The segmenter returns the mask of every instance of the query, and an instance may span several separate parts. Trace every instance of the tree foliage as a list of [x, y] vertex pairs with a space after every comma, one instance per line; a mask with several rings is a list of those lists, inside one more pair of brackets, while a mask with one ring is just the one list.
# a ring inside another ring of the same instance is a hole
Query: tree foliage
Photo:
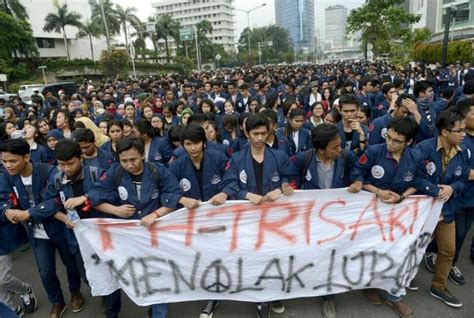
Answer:
[[136, 15], [137, 9], [134, 7], [130, 7], [124, 8], [116, 3], [116, 10], [117, 17], [122, 27], [122, 30], [125, 37], [125, 43], [128, 50], [129, 45], [128, 44], [127, 23], [128, 23], [135, 29], [139, 28], [140, 23], [141, 24], [140, 20]]
[[169, 46], [168, 42], [171, 37], [176, 43], [179, 43], [179, 31], [181, 27], [179, 22], [173, 19], [171, 15], [162, 15], [156, 22], [156, 28], [153, 40], [157, 41], [161, 39], [165, 40], [165, 46], [167, 61], [168, 65], [170, 62], [170, 55]]
[[56, 9], [56, 13], [49, 13], [45, 18], [45, 24], [43, 28], [44, 32], [53, 32], [62, 33], [68, 59], [70, 59], [69, 49], [67, 41], [67, 37], [65, 27], [69, 25], [74, 26], [80, 28], [82, 24], [80, 23], [81, 16], [79, 13], [73, 12], [68, 11], [68, 7], [67, 4], [59, 4], [58, 0], [54, 0], [54, 6]]
[[[414, 46], [412, 54], [412, 58], [417, 61], [424, 61], [429, 63], [433, 63], [441, 61], [442, 53], [442, 43], [433, 43], [435, 44], [422, 43], [420, 42]], [[470, 62], [471, 60], [472, 52], [471, 41], [453, 41], [448, 43], [447, 62], [449, 64], [453, 64], [457, 62], [455, 61]]]
[[94, 60], [94, 54], [93, 47], [92, 38], [99, 38], [102, 34], [103, 33], [99, 26], [92, 21], [88, 19], [81, 26], [79, 31], [76, 36], [78, 38], [88, 38], [90, 43], [91, 55], [91, 59]]
[[100, 64], [105, 76], [126, 76], [126, 72], [129, 58], [127, 51], [123, 50], [114, 50], [110, 52], [104, 50], [101, 55]]
[[25, 7], [21, 4], [19, 0], [1, 0], [0, 3], [0, 12], [3, 12], [15, 18], [26, 21], [29, 18]]
[[[105, 15], [105, 19], [107, 22], [107, 26], [111, 35], [116, 35], [120, 33], [121, 25], [116, 9], [114, 9], [113, 4], [110, 0], [103, 0], [104, 11]], [[102, 15], [102, 11], [98, 0], [89, 0], [89, 5], [91, 6], [92, 16], [92, 20], [102, 29], [105, 35], [105, 27], [103, 21]]]
[[363, 44], [368, 43], [372, 44], [372, 49], [374, 56], [378, 56], [384, 53], [389, 53], [395, 40], [399, 40], [409, 32], [408, 26], [419, 21], [420, 17], [416, 15], [405, 12], [404, 8], [402, 7], [404, 0], [367, 0], [364, 5], [351, 11], [347, 19], [347, 30], [348, 34], [354, 36], [359, 32], [361, 33], [361, 39]]
[[[261, 42], [262, 60], [263, 63], [279, 63], [289, 59], [288, 54], [293, 55], [293, 51], [290, 44], [290, 39], [288, 31], [285, 29], [276, 25], [270, 25], [268, 26], [255, 28], [250, 31], [251, 58], [249, 62], [254, 63], [258, 63], [258, 43]], [[241, 34], [238, 43], [239, 56], [241, 57], [241, 60], [248, 60], [248, 39], [249, 29], [245, 28]], [[272, 45], [267, 47], [268, 41], [272, 41]]]
[[37, 50], [34, 41], [33, 35], [28, 21], [21, 20], [14, 17], [3, 12], [0, 12], [0, 58], [10, 60], [15, 52], [18, 51], [26, 56], [37, 55]]

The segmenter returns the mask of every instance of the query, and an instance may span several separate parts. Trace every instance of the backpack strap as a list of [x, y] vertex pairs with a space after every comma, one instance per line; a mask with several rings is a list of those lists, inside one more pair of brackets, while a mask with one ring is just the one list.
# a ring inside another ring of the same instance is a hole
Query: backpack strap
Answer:
[[124, 170], [120, 164], [119, 164], [116, 169], [115, 171], [114, 178], [115, 183], [118, 188], [121, 182], [121, 178]]
[[89, 171], [92, 182], [95, 183], [98, 181], [98, 168], [94, 166], [89, 166]]
[[61, 186], [62, 172], [58, 172], [54, 177], [54, 182], [55, 188], [58, 193], [61, 191]]
[[40, 163], [37, 164], [39, 169], [40, 181], [42, 187], [47, 181], [50, 166], [49, 164], [40, 162]]
[[311, 150], [307, 150], [304, 155], [304, 159], [302, 168], [301, 173], [301, 184], [303, 184], [303, 181], [307, 173], [307, 171], [309, 167], [313, 157], [315, 153], [315, 150], [313, 149], [309, 149]]
[[152, 175], [153, 180], [157, 187], [160, 185], [160, 175], [157, 168], [156, 164], [154, 164], [149, 162], [145, 163], [147, 164]]

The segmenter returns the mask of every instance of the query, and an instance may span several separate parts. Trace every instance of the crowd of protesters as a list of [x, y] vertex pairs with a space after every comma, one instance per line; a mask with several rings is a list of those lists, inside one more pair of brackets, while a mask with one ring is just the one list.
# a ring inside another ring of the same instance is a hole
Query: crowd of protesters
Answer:
[[[320, 65], [284, 65], [199, 72], [189, 76], [175, 75], [95, 83], [85, 80], [71, 97], [60, 91], [57, 97], [50, 92], [36, 92], [28, 104], [17, 98], [0, 101], [0, 150], [2, 162], [0, 177], [0, 312], [11, 310], [14, 317], [33, 312], [38, 305], [32, 286], [12, 274], [13, 252], [31, 245], [43, 287], [51, 304], [50, 318], [59, 318], [68, 307], [56, 272], [55, 255], [57, 251], [66, 270], [72, 311], [79, 312], [86, 306], [80, 290], [82, 282], [87, 283], [83, 261], [72, 229], [78, 218], [115, 218], [140, 220], [142, 226], [150, 226], [160, 217], [180, 207], [195, 208], [205, 201], [218, 206], [232, 199], [247, 200], [254, 204], [282, 200], [295, 190], [345, 188], [350, 192], [370, 191], [385, 202], [396, 204], [413, 194], [425, 194], [444, 201], [442, 212], [423, 261], [434, 276], [429, 294], [452, 307], [462, 307], [462, 301], [448, 291], [448, 280], [461, 286], [466, 282], [457, 262], [459, 253], [472, 224], [474, 201], [474, 159], [471, 155], [474, 149], [474, 72], [468, 63], [449, 66], [414, 64], [398, 67], [385, 63], [364, 63], [351, 61]], [[402, 298], [367, 288], [364, 292], [371, 304], [380, 305], [387, 301], [400, 317], [414, 317], [414, 311]], [[103, 297], [107, 317], [118, 317], [121, 305], [121, 290]], [[257, 317], [269, 317], [270, 311], [281, 313], [286, 309], [281, 301], [256, 304]], [[336, 317], [335, 295], [322, 296], [324, 317]], [[167, 317], [167, 304], [155, 304], [149, 310], [149, 317]], [[211, 318], [219, 302], [208, 300], [199, 316], [203, 318]], [[416, 281], [412, 280], [406, 289], [417, 290]], [[470, 249], [470, 257], [474, 262], [474, 239]]]

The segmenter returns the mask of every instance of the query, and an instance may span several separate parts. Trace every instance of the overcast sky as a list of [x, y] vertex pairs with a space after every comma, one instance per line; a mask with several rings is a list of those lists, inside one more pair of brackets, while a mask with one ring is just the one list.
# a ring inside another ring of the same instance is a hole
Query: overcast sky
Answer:
[[[276, 23], [275, 22], [275, 17], [274, 0], [234, 0], [234, 6], [246, 10], [254, 8], [261, 4], [266, 3], [267, 5], [250, 13], [250, 23], [251, 27], [258, 27]], [[325, 8], [332, 5], [341, 4], [350, 9], [358, 7], [364, 3], [364, 0], [315, 0], [315, 14], [316, 28], [321, 30], [321, 35], [324, 39], [324, 12]], [[117, 3], [125, 7], [134, 6], [138, 9], [138, 16], [143, 20], [155, 13], [151, 4], [160, 1], [158, 0], [142, 0], [138, 1], [134, 0], [112, 0], [112, 2]], [[235, 11], [235, 31], [236, 41], [243, 29], [247, 27], [247, 16], [244, 12]]]

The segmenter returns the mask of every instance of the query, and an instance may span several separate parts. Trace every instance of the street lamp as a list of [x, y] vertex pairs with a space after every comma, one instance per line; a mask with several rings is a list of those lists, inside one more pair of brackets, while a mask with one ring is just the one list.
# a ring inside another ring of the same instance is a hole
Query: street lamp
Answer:
[[46, 83], [45, 69], [48, 68], [44, 65], [40, 65], [39, 67], [38, 65], [38, 69], [41, 69], [42, 71], [44, 83], [45, 85]]
[[243, 12], [247, 14], [248, 30], [248, 49], [249, 63], [250, 61], [250, 56], [251, 52], [250, 43], [250, 22], [249, 18], [250, 12], [267, 5], [264, 2], [263, 4], [248, 10], [239, 9], [235, 8], [236, 11], [240, 11]]

